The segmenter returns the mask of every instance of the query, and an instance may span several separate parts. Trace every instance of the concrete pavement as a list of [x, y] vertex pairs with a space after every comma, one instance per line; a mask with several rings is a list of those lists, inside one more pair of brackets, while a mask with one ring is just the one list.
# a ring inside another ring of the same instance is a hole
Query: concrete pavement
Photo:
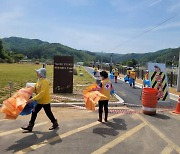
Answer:
[[[115, 154], [119, 153], [136, 154], [175, 154], [180, 153], [180, 138], [179, 134], [180, 122], [180, 115], [176, 115], [171, 112], [172, 108], [167, 110], [158, 108], [156, 116], [150, 116], [142, 114], [140, 107], [122, 106], [109, 108], [109, 123], [101, 123], [97, 122], [98, 114], [97, 110], [93, 112], [85, 109], [85, 108], [77, 104], [73, 106], [69, 104], [73, 107], [52, 107], [52, 110], [60, 125], [60, 128], [50, 132], [48, 129], [51, 125], [43, 110], [39, 112], [37, 120], [33, 132], [24, 134], [20, 127], [28, 123], [30, 116], [20, 116], [15, 120], [3, 120], [4, 115], [0, 112], [0, 153], [6, 154], [15, 153], [21, 154], [22, 153], [37, 153], [44, 154], [55, 153], [76, 154], [92, 153], [97, 154], [104, 153]], [[140, 88], [133, 89], [121, 81], [115, 85], [119, 92], [118, 94], [123, 98], [124, 102], [130, 104], [130, 103], [140, 105], [141, 102], [138, 95], [140, 91]]]
[[133, 114], [121, 113], [119, 114], [109, 113], [109, 123], [100, 123], [96, 121], [98, 115], [97, 111], [93, 112], [85, 110], [69, 107], [71, 108], [53, 107], [52, 110], [58, 120], [60, 128], [53, 131], [48, 130], [51, 124], [49, 120], [42, 109], [39, 114], [33, 132], [29, 133], [23, 133], [23, 130], [19, 129], [22, 126], [28, 123], [30, 116], [20, 116], [15, 120], [3, 120], [3, 115], [0, 114], [0, 153], [10, 154], [11, 153], [40, 153], [44, 154], [55, 153], [79, 154], [90, 153], [110, 153], [114, 154], [118, 153], [139, 154], [144, 154], [175, 153], [173, 154], [180, 153], [180, 138], [179, 133], [180, 121], [179, 123], [180, 117], [170, 113], [171, 112], [159, 113], [155, 116], [149, 116], [141, 114]]

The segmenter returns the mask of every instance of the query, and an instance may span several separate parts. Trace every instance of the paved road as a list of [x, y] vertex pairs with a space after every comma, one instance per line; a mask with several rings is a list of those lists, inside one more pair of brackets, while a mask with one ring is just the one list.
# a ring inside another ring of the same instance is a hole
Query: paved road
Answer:
[[[121, 106], [119, 111], [124, 111], [117, 114], [113, 113], [109, 113], [108, 123], [100, 123], [97, 121], [98, 113], [97, 111], [93, 112], [75, 107], [52, 107], [52, 110], [60, 125], [60, 128], [50, 132], [48, 129], [51, 125], [43, 110], [39, 112], [33, 132], [24, 134], [20, 127], [28, 123], [30, 116], [20, 116], [15, 120], [3, 120], [4, 115], [0, 112], [0, 153], [5, 154], [17, 153], [20, 154], [24, 153], [43, 154], [57, 154], [61, 153], [66, 154], [102, 154], [100, 153], [116, 154], [176, 154], [180, 153], [180, 137], [179, 133], [180, 123], [180, 116], [174, 114], [170, 111], [158, 111], [155, 116], [151, 116], [145, 115], [140, 112], [130, 112], [125, 112], [128, 110], [133, 110], [133, 108], [128, 108], [125, 106]], [[127, 85], [121, 82], [114, 86], [115, 88], [124, 87], [134, 95], [140, 92], [140, 89], [132, 89]], [[133, 98], [129, 99], [122, 92], [120, 93], [126, 101], [132, 103]], [[138, 100], [140, 97], [134, 97]], [[136, 103], [141, 103], [137, 101]]]
[[109, 114], [109, 123], [100, 123], [96, 121], [98, 114], [97, 112], [91, 112], [86, 110], [82, 110], [74, 108], [65, 108], [53, 107], [52, 110], [59, 122], [60, 128], [53, 131], [48, 130], [51, 124], [47, 117], [45, 115], [44, 111], [40, 111], [33, 132], [29, 133], [24, 133], [19, 127], [25, 125], [29, 120], [30, 116], [20, 116], [15, 120], [4, 120], [1, 112], [0, 115], [0, 153], [5, 154], [17, 153], [20, 154], [24, 153], [43, 154], [57, 154], [61, 153], [66, 154], [91, 154], [89, 153], [98, 154], [104, 153], [113, 154], [125, 154], [123, 153], [132, 154], [175, 154], [180, 153], [180, 135], [179, 137], [180, 118], [168, 112], [159, 114], [153, 117], [140, 114]]
[[[124, 102], [128, 104], [141, 105], [141, 98], [140, 100], [141, 92], [141, 88], [138, 87], [134, 88], [130, 87], [129, 84], [124, 82], [125, 81], [119, 80], [118, 79], [118, 83], [115, 83], [114, 80], [111, 80], [113, 84], [115, 91], [116, 94], [124, 100]], [[158, 106], [167, 108], [170, 107], [168, 108], [173, 108], [175, 107], [177, 102], [173, 100], [170, 100], [170, 103], [159, 103]], [[85, 68], [88, 72], [92, 72], [92, 68], [87, 67]]]

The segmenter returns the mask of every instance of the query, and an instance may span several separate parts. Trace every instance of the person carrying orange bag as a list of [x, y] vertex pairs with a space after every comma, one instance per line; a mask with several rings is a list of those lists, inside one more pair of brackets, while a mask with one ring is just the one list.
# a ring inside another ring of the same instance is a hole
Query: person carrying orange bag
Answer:
[[1, 112], [5, 113], [5, 118], [8, 119], [16, 119], [18, 116], [22, 111], [26, 105], [26, 101], [28, 101], [30, 96], [31, 96], [34, 91], [34, 87], [25, 87], [27, 88], [23, 88], [17, 91], [14, 95], [7, 99], [3, 101], [3, 104], [1, 108]]
[[31, 132], [34, 126], [37, 115], [39, 111], [43, 108], [46, 114], [51, 121], [53, 125], [48, 129], [51, 130], [52, 130], [58, 127], [59, 126], [57, 120], [54, 116], [51, 110], [50, 101], [51, 101], [50, 94], [50, 86], [49, 82], [46, 78], [46, 70], [45, 68], [41, 68], [37, 70], [36, 69], [38, 79], [37, 83], [35, 85], [35, 93], [37, 94], [28, 101], [25, 103], [32, 103], [33, 101], [37, 101], [37, 104], [31, 115], [31, 118], [28, 125], [24, 127], [20, 127], [24, 130], [28, 130], [27, 131]]
[[110, 94], [112, 89], [112, 84], [110, 80], [108, 78], [108, 73], [106, 71], [102, 71], [101, 73], [100, 71], [100, 75], [102, 78], [100, 85], [96, 88], [92, 90], [97, 90], [103, 95], [100, 99], [98, 103], [99, 107], [99, 117], [98, 121], [101, 122], [102, 122], [102, 117], [103, 109], [104, 107], [105, 115], [104, 121], [107, 122], [108, 120], [107, 121], [108, 117], [108, 102], [110, 98]]

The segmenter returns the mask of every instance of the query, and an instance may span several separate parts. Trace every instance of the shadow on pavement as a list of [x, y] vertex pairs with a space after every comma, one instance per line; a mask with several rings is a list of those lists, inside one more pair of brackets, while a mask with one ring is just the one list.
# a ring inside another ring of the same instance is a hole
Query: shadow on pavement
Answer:
[[126, 126], [124, 119], [115, 118], [114, 120], [113, 118], [113, 122], [108, 121], [107, 123], [102, 123], [109, 127], [110, 128], [95, 128], [93, 129], [93, 133], [100, 135], [105, 138], [106, 138], [106, 135], [116, 136], [120, 133], [116, 130], [124, 130], [128, 129], [126, 128], [127, 124]]
[[[16, 152], [23, 149], [33, 145], [44, 141], [45, 140], [47, 141], [45, 142], [52, 145], [54, 145], [58, 143], [62, 142], [63, 141], [59, 138], [60, 139], [55, 142], [49, 143], [48, 142], [47, 140], [57, 136], [60, 134], [57, 133], [58, 129], [55, 129], [55, 130], [47, 132], [33, 131], [30, 133], [28, 133], [29, 135], [16, 141], [16, 142], [5, 150], [10, 151], [12, 151], [12, 153]], [[27, 135], [27, 132], [26, 134]]]
[[166, 115], [162, 114], [156, 113], [156, 115], [150, 116], [158, 119], [162, 119], [165, 120], [170, 119], [170, 117]]

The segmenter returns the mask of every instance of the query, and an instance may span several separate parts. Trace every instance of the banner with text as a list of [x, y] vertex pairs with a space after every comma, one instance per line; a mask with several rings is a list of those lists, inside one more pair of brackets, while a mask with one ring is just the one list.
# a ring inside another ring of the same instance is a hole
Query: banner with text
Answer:
[[55, 56], [54, 59], [54, 76], [53, 89], [53, 93], [72, 93], [73, 91], [73, 68], [74, 64], [73, 60], [73, 56]]

